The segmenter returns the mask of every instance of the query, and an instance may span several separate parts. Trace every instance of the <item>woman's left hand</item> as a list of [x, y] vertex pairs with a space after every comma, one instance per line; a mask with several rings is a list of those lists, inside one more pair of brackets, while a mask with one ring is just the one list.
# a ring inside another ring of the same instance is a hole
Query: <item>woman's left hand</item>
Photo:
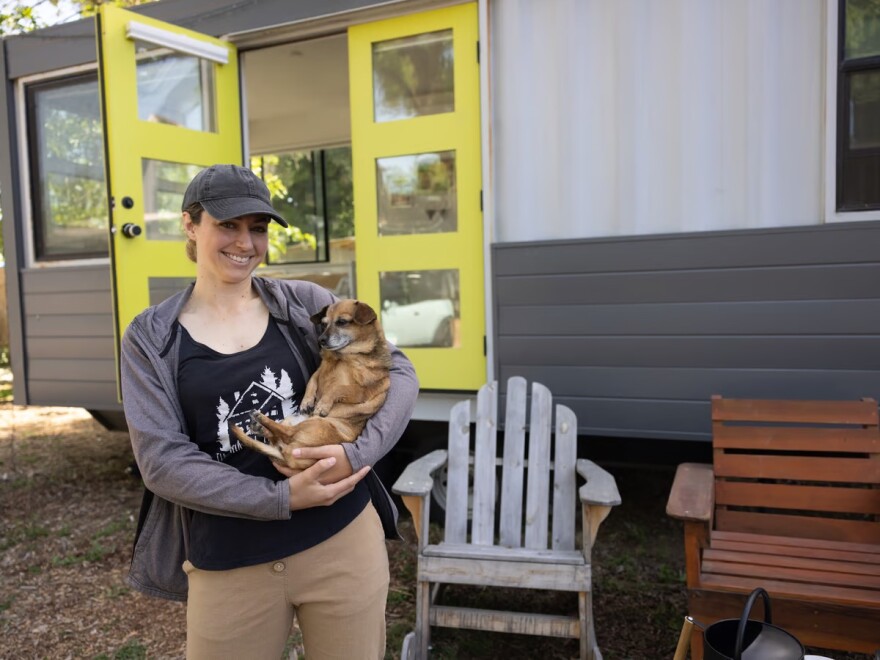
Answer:
[[[331, 457], [336, 459], [336, 464], [321, 475], [320, 482], [325, 485], [337, 482], [353, 474], [353, 469], [341, 444], [333, 444], [315, 447], [304, 447], [293, 450], [293, 457], [318, 460]], [[276, 469], [282, 474], [289, 478], [302, 471], [290, 468], [285, 465], [273, 462]]]

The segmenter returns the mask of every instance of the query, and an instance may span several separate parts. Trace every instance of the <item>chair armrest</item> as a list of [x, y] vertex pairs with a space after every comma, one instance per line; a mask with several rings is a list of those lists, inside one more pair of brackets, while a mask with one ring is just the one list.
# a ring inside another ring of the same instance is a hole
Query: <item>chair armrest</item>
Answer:
[[433, 473], [447, 462], [447, 450], [439, 449], [427, 454], [409, 464], [392, 487], [392, 491], [398, 495], [425, 496], [430, 492], [433, 486]]
[[611, 474], [591, 461], [584, 459], [578, 459], [576, 465], [577, 473], [587, 481], [579, 490], [580, 499], [582, 503], [609, 507], [619, 505], [621, 500], [615, 479]]
[[711, 520], [714, 503], [714, 473], [712, 464], [683, 463], [678, 466], [668, 500], [666, 509], [667, 515], [684, 521], [707, 522]]

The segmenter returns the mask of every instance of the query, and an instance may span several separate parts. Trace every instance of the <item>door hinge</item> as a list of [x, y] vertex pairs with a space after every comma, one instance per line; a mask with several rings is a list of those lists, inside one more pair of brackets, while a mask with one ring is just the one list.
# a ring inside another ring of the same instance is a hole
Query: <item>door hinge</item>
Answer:
[[487, 356], [487, 339], [486, 335], [484, 335], [483, 340], [483, 349], [484, 357]]
[[476, 56], [477, 62], [479, 65], [481, 56], [480, 42], [479, 39], [476, 43]]
[[483, 209], [483, 191], [481, 188], [479, 198], [480, 210], [482, 213]]

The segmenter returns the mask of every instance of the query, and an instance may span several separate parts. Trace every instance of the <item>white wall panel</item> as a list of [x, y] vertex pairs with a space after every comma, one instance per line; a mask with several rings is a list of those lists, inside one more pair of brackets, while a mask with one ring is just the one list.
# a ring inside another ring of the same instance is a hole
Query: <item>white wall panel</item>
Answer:
[[498, 0], [490, 4], [495, 235], [499, 241], [514, 241], [816, 224], [822, 222], [824, 65], [824, 1], [816, 0]]

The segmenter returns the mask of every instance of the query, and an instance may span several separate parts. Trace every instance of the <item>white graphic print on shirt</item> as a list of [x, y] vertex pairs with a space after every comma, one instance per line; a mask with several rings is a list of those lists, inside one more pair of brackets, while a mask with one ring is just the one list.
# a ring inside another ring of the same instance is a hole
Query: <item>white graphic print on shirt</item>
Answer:
[[[219, 451], [214, 458], [223, 461], [225, 456], [240, 451], [243, 447], [239, 442], [231, 440], [229, 432], [229, 423], [235, 424], [247, 432], [251, 421], [251, 412], [256, 410], [276, 421], [281, 421], [297, 412], [299, 406], [293, 401], [294, 393], [289, 374], [282, 368], [280, 378], [276, 379], [274, 372], [267, 366], [262, 372], [260, 382], [253, 381], [244, 392], [233, 392], [231, 399], [233, 403], [231, 408], [221, 395], [216, 411], [218, 421], [217, 432]], [[263, 441], [263, 436], [255, 435], [257, 439]]]

